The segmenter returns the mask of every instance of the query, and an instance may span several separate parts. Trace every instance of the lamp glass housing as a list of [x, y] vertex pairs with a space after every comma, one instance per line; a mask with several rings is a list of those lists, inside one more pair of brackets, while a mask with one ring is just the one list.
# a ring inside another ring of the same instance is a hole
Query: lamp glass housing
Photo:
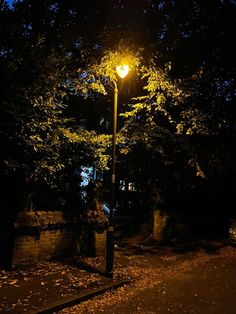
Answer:
[[125, 64], [121, 64], [121, 65], [116, 66], [116, 71], [120, 78], [122, 78], [126, 77], [127, 73], [128, 75], [129, 70], [129, 66]]

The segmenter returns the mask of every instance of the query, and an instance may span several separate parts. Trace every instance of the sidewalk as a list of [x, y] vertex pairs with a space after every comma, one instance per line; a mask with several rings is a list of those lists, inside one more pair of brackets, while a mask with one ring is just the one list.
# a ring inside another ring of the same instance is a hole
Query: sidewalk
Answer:
[[[125, 281], [119, 280], [111, 280], [98, 273], [87, 271], [79, 261], [69, 259], [62, 262], [45, 262], [22, 270], [6, 271], [0, 270], [0, 312], [5, 314], [10, 313], [18, 314], [27, 313], [52, 313], [53, 311], [61, 309], [66, 306], [70, 306], [85, 300], [101, 293], [109, 289], [116, 288], [125, 283]], [[94, 259], [100, 269], [101, 267], [99, 258]]]
[[[171, 247], [147, 243], [133, 237], [124, 242], [120, 241], [115, 251], [114, 280], [104, 277], [101, 273], [104, 269], [105, 262], [103, 257], [88, 258], [84, 259], [77, 257], [58, 262], [49, 261], [20, 270], [6, 271], [0, 270], [0, 313], [19, 314], [52, 313], [60, 310], [64, 307], [70, 306], [81, 302], [112, 288], [116, 288], [130, 281], [135, 281], [141, 276], [145, 275], [144, 269], [147, 269], [148, 278], [150, 273], [150, 268], [156, 271], [161, 272], [171, 265], [176, 265], [191, 256], [192, 252], [204, 251], [207, 252], [217, 250], [225, 246], [225, 242], [209, 242], [201, 241], [198, 245], [194, 244], [177, 244]], [[92, 273], [92, 269], [97, 271]]]

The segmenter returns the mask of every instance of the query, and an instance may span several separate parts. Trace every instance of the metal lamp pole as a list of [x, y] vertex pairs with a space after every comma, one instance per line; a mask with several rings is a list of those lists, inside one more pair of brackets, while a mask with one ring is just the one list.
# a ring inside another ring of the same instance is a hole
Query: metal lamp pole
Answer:
[[117, 114], [118, 94], [118, 90], [117, 85], [115, 81], [113, 81], [114, 83], [114, 97], [113, 118], [113, 126], [112, 147], [112, 165], [111, 186], [111, 201], [110, 205], [109, 222], [109, 226], [107, 232], [107, 242], [106, 263], [106, 273], [107, 277], [112, 278], [113, 278], [113, 271], [114, 249], [114, 223], [113, 219], [114, 215], [115, 200], [115, 196], [116, 172], [115, 174], [116, 166], [116, 144], [117, 122]]
[[[109, 218], [109, 226], [107, 232], [106, 255], [106, 276], [113, 279], [113, 271], [114, 249], [114, 218], [115, 196], [116, 174], [116, 144], [117, 122], [117, 114], [118, 96], [118, 92], [117, 83], [113, 80], [114, 86], [114, 98], [113, 121], [113, 125], [112, 148], [112, 165], [111, 188], [111, 200]], [[129, 66], [124, 64], [116, 66], [116, 71], [120, 78], [124, 78], [128, 74], [129, 70]]]

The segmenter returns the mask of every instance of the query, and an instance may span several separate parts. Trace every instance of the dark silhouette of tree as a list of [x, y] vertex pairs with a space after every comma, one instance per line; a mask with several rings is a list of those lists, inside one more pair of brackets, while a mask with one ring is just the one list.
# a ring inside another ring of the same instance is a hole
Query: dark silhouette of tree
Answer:
[[[37, 186], [43, 184], [63, 190], [63, 182], [69, 182], [75, 166], [95, 163], [99, 167], [106, 169], [108, 159], [106, 148], [109, 144], [108, 134], [111, 128], [111, 107], [113, 87], [110, 81], [114, 65], [107, 59], [112, 58], [114, 51], [131, 51], [139, 60], [140, 69], [133, 72], [137, 76], [129, 77], [120, 90], [120, 109], [125, 119], [119, 117], [119, 128], [122, 132], [120, 161], [127, 174], [135, 178], [141, 188], [151, 193], [152, 189], [157, 189], [166, 201], [166, 206], [172, 206], [171, 198], [183, 200], [186, 195], [193, 195], [195, 191], [206, 190], [211, 199], [216, 194], [221, 195], [221, 203], [236, 191], [232, 179], [235, 173], [235, 107], [235, 48], [232, 42], [235, 31], [235, 16], [236, 6], [234, 1], [180, 1], [130, 0], [98, 1], [39, 1], [25, 0], [15, 2], [13, 10], [9, 9], [5, 1], [0, 1], [0, 23], [1, 45], [0, 63], [1, 73], [1, 119], [0, 126], [1, 146], [1, 171], [10, 181], [14, 181], [10, 174], [18, 175], [23, 181]], [[110, 63], [111, 73], [105, 72], [101, 61]], [[82, 118], [88, 130], [77, 130]]]

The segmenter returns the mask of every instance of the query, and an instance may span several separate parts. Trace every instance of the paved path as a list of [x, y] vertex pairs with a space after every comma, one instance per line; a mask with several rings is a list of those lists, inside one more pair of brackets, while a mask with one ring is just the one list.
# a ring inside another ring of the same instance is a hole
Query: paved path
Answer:
[[124, 313], [131, 314], [135, 313], [149, 314], [158, 313], [163, 314], [170, 313], [181, 314], [185, 313], [192, 314], [236, 314], [236, 254], [231, 256], [218, 256], [214, 257], [204, 264], [196, 267], [186, 273], [175, 276], [151, 288], [147, 288], [139, 292], [124, 302], [116, 304], [109, 310], [95, 312], [100, 313], [120, 314]]

